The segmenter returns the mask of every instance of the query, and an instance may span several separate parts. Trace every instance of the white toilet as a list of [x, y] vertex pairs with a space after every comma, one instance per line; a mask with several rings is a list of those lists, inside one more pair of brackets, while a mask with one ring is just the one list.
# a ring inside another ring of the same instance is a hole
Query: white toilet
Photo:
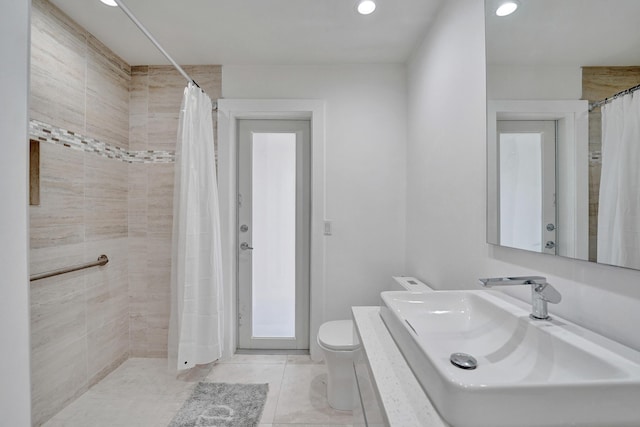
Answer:
[[322, 350], [328, 372], [327, 395], [328, 401], [331, 407], [340, 410], [351, 410], [353, 398], [353, 368], [352, 366], [354, 351], [359, 347], [354, 338], [353, 324], [353, 320], [338, 320], [323, 323], [319, 329], [317, 340], [319, 345]]
[[[320, 326], [317, 338], [317, 342], [323, 353], [328, 372], [327, 396], [330, 406], [338, 410], [352, 410], [354, 389], [353, 364], [354, 355], [359, 345], [354, 337], [355, 333], [352, 320], [337, 320], [324, 323]], [[420, 292], [428, 292], [432, 290], [429, 286], [412, 277], [394, 277], [389, 290], [406, 290]]]

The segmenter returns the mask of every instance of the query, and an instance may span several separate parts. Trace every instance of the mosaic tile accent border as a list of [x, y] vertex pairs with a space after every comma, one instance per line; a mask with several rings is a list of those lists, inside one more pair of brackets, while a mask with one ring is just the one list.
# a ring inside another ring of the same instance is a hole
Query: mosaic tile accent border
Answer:
[[29, 129], [30, 137], [37, 140], [51, 143], [90, 153], [94, 153], [100, 156], [121, 161], [128, 163], [171, 163], [175, 162], [175, 151], [169, 151], [152, 150], [144, 151], [128, 151], [119, 147], [60, 128], [35, 120], [30, 120]]

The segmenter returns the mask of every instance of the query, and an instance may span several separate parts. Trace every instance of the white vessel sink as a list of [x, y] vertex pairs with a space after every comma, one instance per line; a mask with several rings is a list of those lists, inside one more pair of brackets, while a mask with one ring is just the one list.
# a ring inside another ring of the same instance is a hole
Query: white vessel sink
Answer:
[[[491, 291], [442, 291], [427, 293], [401, 292], [382, 292], [381, 316], [420, 383], [445, 421], [456, 427], [608, 426], [640, 426], [640, 353], [558, 318], [547, 320], [533, 320], [529, 318], [530, 308], [517, 300]], [[454, 353], [465, 353], [474, 357], [477, 362], [476, 369], [468, 370], [454, 366], [449, 357]]]

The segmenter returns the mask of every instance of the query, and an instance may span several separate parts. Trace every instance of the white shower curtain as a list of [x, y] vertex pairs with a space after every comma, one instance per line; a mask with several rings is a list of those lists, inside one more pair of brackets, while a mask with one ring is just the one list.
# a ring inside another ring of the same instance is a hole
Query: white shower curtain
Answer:
[[198, 364], [205, 364], [220, 358], [222, 351], [222, 271], [219, 210], [212, 119], [212, 104], [210, 98], [191, 82], [185, 89], [180, 117], [176, 150], [173, 225], [171, 283], [171, 314], [169, 332], [169, 369], [177, 371], [191, 368]]
[[632, 268], [640, 268], [640, 92], [635, 92], [621, 97], [602, 107], [602, 166], [599, 199], [598, 224], [598, 245], [597, 258], [598, 262]]

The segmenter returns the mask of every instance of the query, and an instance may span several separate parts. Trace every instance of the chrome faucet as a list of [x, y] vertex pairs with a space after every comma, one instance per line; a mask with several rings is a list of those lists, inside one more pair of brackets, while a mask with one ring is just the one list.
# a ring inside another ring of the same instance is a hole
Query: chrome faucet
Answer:
[[537, 276], [526, 276], [524, 277], [506, 277], [478, 279], [483, 287], [489, 288], [495, 286], [520, 285], [531, 285], [532, 295], [532, 312], [529, 317], [536, 320], [550, 320], [547, 309], [547, 302], [556, 304], [560, 302], [562, 298], [560, 293], [547, 282], [545, 277]]

